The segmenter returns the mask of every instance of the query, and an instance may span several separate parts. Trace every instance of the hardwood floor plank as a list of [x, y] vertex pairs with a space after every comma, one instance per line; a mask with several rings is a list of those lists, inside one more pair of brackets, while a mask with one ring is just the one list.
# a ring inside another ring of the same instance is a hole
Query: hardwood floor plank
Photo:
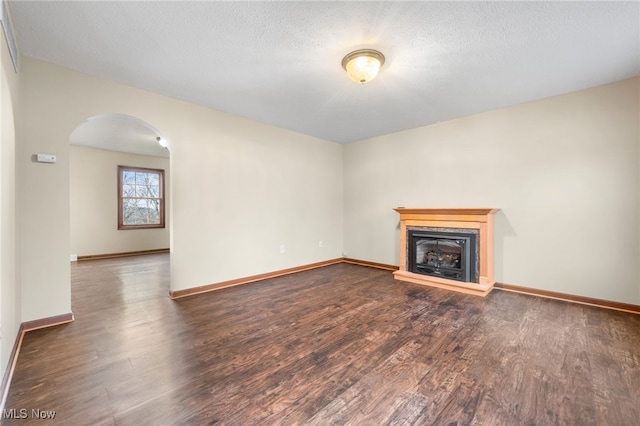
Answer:
[[[640, 316], [509, 292], [494, 292], [483, 298], [393, 280], [391, 272], [350, 264], [338, 264], [176, 300], [169, 299], [169, 254], [81, 262], [72, 266], [72, 305], [75, 322], [26, 333], [5, 408], [55, 410], [57, 416], [46, 424], [77, 425], [191, 425], [211, 424], [242, 425], [433, 425], [508, 425], [523, 424], [640, 425]], [[11, 419], [5, 414], [2, 424], [43, 424], [41, 418]]]

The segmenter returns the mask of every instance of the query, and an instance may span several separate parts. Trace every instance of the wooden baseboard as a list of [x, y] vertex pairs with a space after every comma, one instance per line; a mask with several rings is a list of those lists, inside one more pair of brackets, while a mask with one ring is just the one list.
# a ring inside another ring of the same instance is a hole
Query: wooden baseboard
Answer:
[[[346, 263], [386, 270], [391, 271], [398, 271], [399, 267], [395, 265], [386, 264], [351, 258], [339, 258], [326, 261], [278, 271], [246, 277], [228, 281], [192, 288], [170, 292], [170, 298], [175, 299], [208, 292], [220, 289], [254, 282], [266, 279], [340, 263]], [[492, 288], [549, 298], [627, 312], [640, 314], [640, 305], [635, 305], [556, 292], [542, 290], [499, 283], [494, 283]], [[484, 287], [481, 292], [481, 296], [485, 296], [490, 292]]]
[[8, 394], [9, 388], [13, 375], [17, 361], [17, 358], [22, 344], [24, 333], [23, 327], [21, 325], [18, 331], [13, 347], [2, 381], [0, 390], [1, 394], [0, 407], [0, 412], [3, 412]]
[[126, 252], [89, 255], [78, 256], [77, 261], [97, 260], [102, 259], [108, 259], [113, 258], [134, 256], [152, 254], [167, 253], [171, 252], [169, 248], [164, 248], [158, 249]]
[[18, 356], [21, 348], [24, 336], [26, 332], [67, 323], [72, 322], [74, 318], [72, 313], [69, 313], [56, 316], [25, 322], [20, 325], [6, 369], [0, 387], [0, 413], [3, 412], [8, 394], [9, 388], [13, 375], [17, 361]]
[[381, 269], [386, 270], [392, 271], [396, 271], [400, 268], [398, 266], [374, 262], [367, 261], [356, 259], [348, 258], [344, 258], [342, 262], [353, 264]]
[[[578, 303], [603, 308], [638, 314], [640, 314], [640, 305], [629, 304], [618, 302], [563, 293], [505, 284], [496, 282], [492, 287], [502, 290], [515, 292], [554, 299], [574, 303]], [[383, 264], [361, 260], [348, 258], [344, 258], [343, 262], [382, 269], [395, 271], [399, 269], [398, 266]]]
[[629, 304], [618, 302], [594, 298], [563, 293], [518, 286], [500, 283], [496, 283], [493, 287], [498, 289], [553, 299], [582, 304], [603, 308], [638, 314], [640, 314], [640, 305]]
[[226, 281], [182, 290], [172, 291], [170, 293], [170, 299], [177, 299], [189, 296], [208, 292], [221, 289], [250, 283], [293, 273], [300, 272], [325, 266], [341, 263], [343, 262], [343, 258], [338, 258], [325, 261], [277, 271]]
[[73, 322], [74, 318], [73, 313], [69, 313], [61, 315], [39, 319], [22, 323], [21, 327], [24, 332], [27, 332], [35, 330]]

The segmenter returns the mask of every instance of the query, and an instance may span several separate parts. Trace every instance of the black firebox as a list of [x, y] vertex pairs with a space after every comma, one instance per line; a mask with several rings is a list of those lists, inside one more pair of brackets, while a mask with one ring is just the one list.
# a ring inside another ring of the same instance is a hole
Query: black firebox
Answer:
[[408, 229], [408, 271], [415, 273], [465, 282], [476, 283], [478, 279], [477, 262], [477, 233], [473, 230], [436, 231], [421, 229]]

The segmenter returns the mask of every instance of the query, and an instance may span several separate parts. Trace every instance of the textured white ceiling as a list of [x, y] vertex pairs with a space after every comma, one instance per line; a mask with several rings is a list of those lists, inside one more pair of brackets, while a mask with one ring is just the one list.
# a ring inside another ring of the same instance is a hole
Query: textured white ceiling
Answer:
[[[162, 1], [158, 2], [21, 1], [10, 3], [20, 50], [22, 54], [84, 72], [342, 144], [620, 80], [640, 74], [640, 2], [599, 2], [269, 2], [265, 1], [221, 2]], [[362, 87], [349, 80], [341, 66], [342, 56], [357, 48], [376, 48], [387, 57], [378, 79]]]

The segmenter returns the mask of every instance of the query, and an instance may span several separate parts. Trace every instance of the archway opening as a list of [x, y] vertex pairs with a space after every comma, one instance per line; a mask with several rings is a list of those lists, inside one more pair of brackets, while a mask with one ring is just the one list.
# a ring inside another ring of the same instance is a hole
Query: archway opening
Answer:
[[[71, 261], [168, 251], [170, 247], [171, 233], [170, 153], [168, 147], [160, 144], [168, 145], [166, 137], [155, 127], [138, 118], [123, 114], [108, 113], [91, 117], [76, 127], [69, 137], [70, 149], [69, 165], [70, 175], [70, 249]], [[141, 196], [142, 186], [120, 181], [121, 167], [142, 171], [157, 171], [162, 180], [159, 186], [163, 204], [164, 226], [141, 226], [126, 227], [118, 226], [123, 207], [122, 200], [122, 188], [132, 188], [131, 197]]]

